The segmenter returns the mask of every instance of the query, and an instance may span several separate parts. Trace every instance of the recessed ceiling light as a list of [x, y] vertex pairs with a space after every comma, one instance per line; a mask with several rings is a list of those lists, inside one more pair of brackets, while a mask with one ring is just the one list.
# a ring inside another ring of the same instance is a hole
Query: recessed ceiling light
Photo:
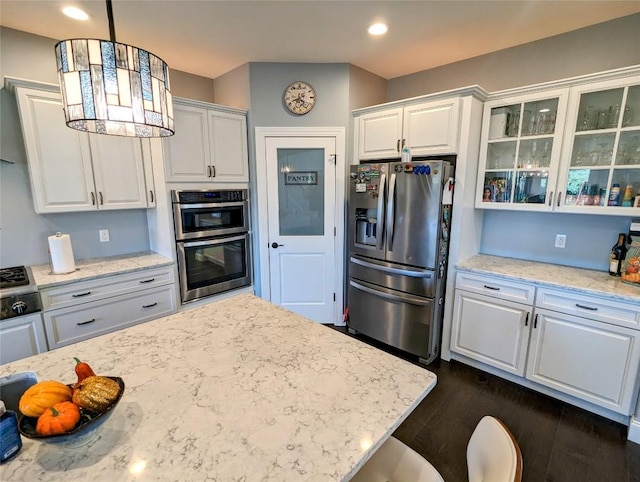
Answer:
[[89, 15], [82, 10], [76, 7], [70, 6], [62, 8], [62, 12], [67, 16], [74, 19], [83, 21], [89, 19]]
[[368, 29], [368, 33], [372, 35], [382, 35], [386, 33], [388, 29], [387, 25], [382, 23], [378, 23], [371, 25]]

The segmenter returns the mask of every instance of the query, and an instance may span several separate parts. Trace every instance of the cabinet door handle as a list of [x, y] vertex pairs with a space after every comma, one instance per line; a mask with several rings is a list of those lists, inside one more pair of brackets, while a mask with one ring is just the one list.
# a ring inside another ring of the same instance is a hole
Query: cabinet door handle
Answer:
[[575, 304], [576, 307], [592, 311], [596, 311], [599, 309], [596, 307], [592, 307], [584, 305], [582, 305], [578, 303]]
[[86, 325], [92, 323], [96, 321], [96, 319], [95, 318], [90, 320], [82, 322], [77, 322], [76, 325], [79, 326]]
[[75, 298], [83, 297], [91, 294], [91, 291], [87, 291], [87, 292], [77, 294], [73, 294], [72, 297]]
[[151, 190], [149, 191], [150, 195], [150, 202], [153, 203], [154, 203], [154, 195], [153, 190]]
[[396, 149], [399, 154], [400, 150], [400, 139], [397, 140], [397, 145]]
[[141, 307], [146, 308], [150, 308], [155, 306], [159, 303], [155, 302], [153, 303], [148, 305], [144, 305]]
[[487, 285], [484, 285], [484, 288], [492, 290], [499, 291], [500, 289], [499, 287], [495, 287]]
[[526, 314], [525, 323], [525, 327], [528, 326], [528, 322], [530, 313], [528, 311]]
[[211, 175], [211, 166], [207, 166], [207, 177], [209, 177], [210, 179]]
[[211, 166], [212, 176], [210, 177], [216, 177], [216, 171], [215, 166]]
[[555, 192], [551, 191], [549, 199], [549, 206], [551, 207], [553, 203], [553, 197], [554, 193]]
[[95, 205], [95, 196], [94, 192], [91, 192], [91, 204], [94, 205]]
[[561, 200], [562, 192], [559, 192], [558, 194], [557, 203], [557, 207], [560, 207], [561, 203]]
[[142, 280], [141, 279], [140, 284], [143, 284], [152, 282], [156, 279], [154, 278], [150, 278], [152, 279]]
[[538, 317], [540, 315], [536, 314], [534, 320], [534, 329], [538, 328], [537, 327]]
[[103, 196], [102, 192], [99, 192], [100, 204], [101, 205], [105, 204], [104, 203]]

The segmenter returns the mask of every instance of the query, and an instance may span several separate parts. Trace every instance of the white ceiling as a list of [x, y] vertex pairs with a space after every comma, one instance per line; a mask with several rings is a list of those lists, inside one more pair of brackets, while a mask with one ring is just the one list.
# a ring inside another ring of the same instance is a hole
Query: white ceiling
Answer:
[[[518, 0], [373, 1], [363, 0], [322, 1], [302, 0], [293, 1], [202, 0], [112, 0], [116, 40], [147, 49], [165, 60], [171, 68], [211, 78], [215, 78], [247, 62], [349, 63], [389, 79], [544, 38], [635, 13], [640, 12], [640, 0], [603, 0], [595, 1], [569, 0], [544, 1]], [[0, 25], [60, 40], [73, 37], [109, 38], [106, 4], [103, 0], [0, 0]], [[70, 20], [59, 12], [64, 5], [80, 6], [92, 16], [87, 22]], [[389, 23], [389, 33], [381, 38], [373, 38], [366, 33], [367, 26], [376, 20]]]

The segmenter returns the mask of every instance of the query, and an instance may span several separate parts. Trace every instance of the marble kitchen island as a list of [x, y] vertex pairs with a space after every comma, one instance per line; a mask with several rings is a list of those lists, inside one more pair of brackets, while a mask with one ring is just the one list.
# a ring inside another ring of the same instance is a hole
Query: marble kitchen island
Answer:
[[333, 330], [314, 323], [247, 293], [1, 366], [0, 376], [25, 371], [36, 371], [39, 380], [55, 379], [69, 384], [75, 381], [73, 356], [88, 362], [98, 374], [123, 377], [126, 385], [124, 396], [95, 439], [77, 448], [66, 448], [25, 439], [21, 453], [0, 468], [0, 480], [100, 480], [335, 481], [348, 480], [436, 385], [436, 376], [426, 369], [416, 366]]

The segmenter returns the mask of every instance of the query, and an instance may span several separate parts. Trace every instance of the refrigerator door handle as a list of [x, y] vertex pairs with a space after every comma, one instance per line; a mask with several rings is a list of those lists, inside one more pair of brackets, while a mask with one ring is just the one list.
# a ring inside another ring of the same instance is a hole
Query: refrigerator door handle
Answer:
[[395, 221], [395, 192], [396, 174], [392, 172], [390, 179], [389, 189], [388, 204], [387, 217], [386, 222], [387, 226], [387, 250], [392, 252], [393, 246], [394, 225]]
[[368, 287], [350, 280], [350, 285], [355, 288], [362, 291], [372, 295], [391, 300], [419, 306], [430, 306], [433, 302], [430, 300], [423, 300], [412, 296], [402, 295], [397, 295], [391, 294], [385, 291], [381, 291], [374, 289]]
[[354, 257], [350, 257], [350, 261], [355, 264], [387, 273], [397, 275], [402, 275], [410, 277], [419, 278], [425, 278], [429, 279], [433, 276], [431, 272], [394, 268], [368, 262]]
[[377, 222], [376, 243], [376, 247], [379, 251], [383, 249], [384, 233], [384, 201], [386, 189], [386, 176], [383, 172], [380, 177], [377, 210]]

